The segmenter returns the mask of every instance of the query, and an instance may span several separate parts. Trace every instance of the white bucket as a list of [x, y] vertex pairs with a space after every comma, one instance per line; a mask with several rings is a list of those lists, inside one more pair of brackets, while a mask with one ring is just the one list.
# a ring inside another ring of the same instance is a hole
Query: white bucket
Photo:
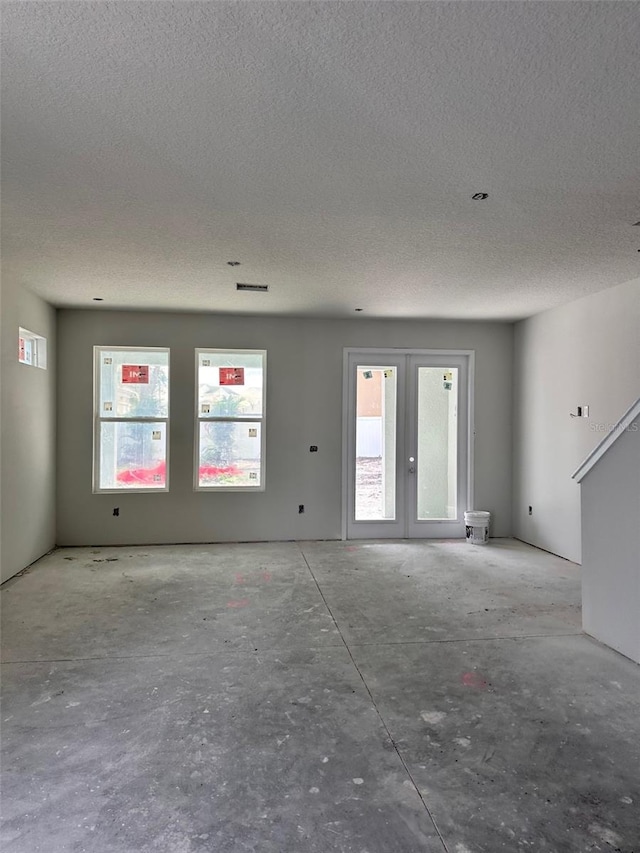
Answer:
[[490, 512], [482, 511], [467, 511], [464, 515], [466, 530], [466, 538], [468, 543], [476, 545], [483, 545], [488, 543], [489, 535]]

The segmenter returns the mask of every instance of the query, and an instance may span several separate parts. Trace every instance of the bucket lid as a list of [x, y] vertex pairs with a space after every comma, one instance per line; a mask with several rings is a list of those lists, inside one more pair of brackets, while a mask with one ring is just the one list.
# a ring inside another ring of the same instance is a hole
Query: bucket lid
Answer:
[[468, 511], [464, 513], [465, 521], [488, 521], [490, 518], [490, 512], [486, 511]]

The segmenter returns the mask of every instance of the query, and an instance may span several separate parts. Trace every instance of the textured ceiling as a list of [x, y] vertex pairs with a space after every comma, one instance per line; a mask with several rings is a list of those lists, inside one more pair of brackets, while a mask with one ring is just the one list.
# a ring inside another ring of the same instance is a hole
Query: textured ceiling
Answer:
[[[2, 92], [3, 266], [9, 280], [29, 287], [56, 305], [95, 306], [92, 296], [104, 297], [104, 307], [347, 316], [361, 306], [366, 316], [516, 319], [640, 276], [640, 176], [639, 172], [640, 6], [634, 2], [349, 2], [3, 2]], [[269, 284], [269, 294], [235, 293], [235, 281]], [[490, 193], [486, 201], [470, 200], [477, 190]]]

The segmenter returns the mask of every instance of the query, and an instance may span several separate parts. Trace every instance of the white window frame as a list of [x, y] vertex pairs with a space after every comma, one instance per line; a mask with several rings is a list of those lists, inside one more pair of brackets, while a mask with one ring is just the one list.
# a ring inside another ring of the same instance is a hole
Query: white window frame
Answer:
[[[119, 346], [111, 346], [101, 345], [94, 347], [94, 372], [93, 395], [94, 422], [93, 439], [93, 486], [92, 490], [94, 494], [153, 494], [169, 492], [170, 455], [170, 415], [171, 393], [171, 356], [169, 347]], [[167, 353], [169, 378], [167, 417], [103, 417], [100, 410], [100, 370], [102, 354], [106, 352], [119, 352], [117, 351], [137, 352], [135, 353], [160, 352]], [[165, 485], [161, 487], [134, 488], [130, 487], [112, 488], [100, 488], [100, 436], [102, 423], [164, 423], [166, 440], [166, 468]]]
[[[266, 398], [267, 376], [267, 351], [263, 349], [195, 348], [195, 412], [193, 481], [194, 485], [194, 491], [214, 493], [231, 492], [240, 492], [255, 493], [264, 492], [266, 488]], [[200, 411], [199, 400], [199, 378], [200, 354], [215, 354], [262, 355], [262, 414], [258, 416], [254, 415], [243, 417], [203, 416]], [[200, 422], [218, 422], [245, 423], [249, 421], [259, 423], [261, 443], [260, 454], [260, 484], [256, 486], [203, 486], [199, 484], [200, 450], [199, 442], [200, 438]]]
[[47, 370], [47, 342], [46, 338], [22, 327], [19, 327], [19, 341], [22, 340], [31, 344], [31, 352], [32, 356], [31, 361], [20, 359], [20, 348], [18, 345], [18, 362], [28, 367], [35, 367]]

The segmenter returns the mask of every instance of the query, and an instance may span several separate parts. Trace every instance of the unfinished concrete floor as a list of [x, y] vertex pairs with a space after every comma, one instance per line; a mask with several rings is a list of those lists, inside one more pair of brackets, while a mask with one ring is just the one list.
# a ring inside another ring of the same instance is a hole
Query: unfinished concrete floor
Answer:
[[12, 853], [87, 851], [94, 853], [228, 853], [419, 853], [640, 851], [640, 667], [581, 634], [578, 567], [515, 541], [495, 540], [487, 547], [472, 547], [462, 541], [363, 543], [326, 542], [58, 550], [3, 587], [3, 852]]

